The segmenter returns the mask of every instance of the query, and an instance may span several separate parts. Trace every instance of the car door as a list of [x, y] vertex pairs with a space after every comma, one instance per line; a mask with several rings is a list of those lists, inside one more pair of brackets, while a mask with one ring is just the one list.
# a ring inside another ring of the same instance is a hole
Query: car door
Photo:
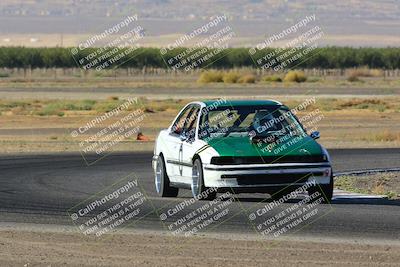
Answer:
[[181, 140], [184, 130], [185, 124], [189, 114], [193, 108], [193, 105], [188, 105], [183, 109], [177, 117], [169, 130], [170, 130], [169, 134], [164, 139], [165, 144], [161, 144], [164, 148], [165, 159], [167, 164], [167, 170], [169, 177], [172, 182], [181, 182], [181, 171], [180, 164], [182, 156], [181, 154], [182, 148], [182, 140]]

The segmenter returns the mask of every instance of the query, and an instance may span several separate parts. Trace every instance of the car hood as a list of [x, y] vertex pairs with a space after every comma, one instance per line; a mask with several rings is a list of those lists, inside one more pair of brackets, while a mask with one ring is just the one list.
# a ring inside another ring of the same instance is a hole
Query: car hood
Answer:
[[300, 136], [291, 136], [284, 141], [274, 146], [263, 143], [253, 143], [248, 136], [241, 137], [231, 137], [213, 138], [207, 143], [219, 153], [219, 156], [291, 156], [314, 155], [321, 155], [323, 152], [321, 147], [315, 140], [308, 136], [298, 137]]

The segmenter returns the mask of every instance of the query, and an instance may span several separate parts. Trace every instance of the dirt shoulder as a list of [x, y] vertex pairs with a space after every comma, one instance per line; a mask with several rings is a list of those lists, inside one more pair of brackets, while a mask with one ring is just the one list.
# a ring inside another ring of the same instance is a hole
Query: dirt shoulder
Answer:
[[5, 266], [201, 266], [305, 266], [319, 266], [323, 265], [336, 266], [396, 266], [400, 260], [400, 246], [394, 245], [350, 244], [311, 242], [293, 241], [238, 240], [204, 237], [175, 237], [158, 234], [143, 233], [115, 234], [101, 239], [93, 237], [89, 238], [77, 233], [43, 232], [9, 230], [0, 232], [0, 265]]
[[391, 199], [400, 199], [400, 172], [389, 172], [387, 173], [381, 173], [365, 175], [353, 176], [350, 175], [337, 177], [335, 181], [335, 186], [340, 189], [352, 192], [367, 194], [371, 194], [384, 195]]

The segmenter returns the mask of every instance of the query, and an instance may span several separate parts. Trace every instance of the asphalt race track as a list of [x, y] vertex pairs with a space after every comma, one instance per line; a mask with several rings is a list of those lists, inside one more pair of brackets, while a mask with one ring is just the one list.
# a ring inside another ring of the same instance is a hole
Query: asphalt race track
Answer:
[[[150, 202], [142, 206], [143, 216], [128, 227], [149, 230], [159, 230], [166, 229], [176, 218], [171, 217], [162, 223], [159, 216], [177, 204], [190, 199], [190, 192], [182, 189], [178, 198], [158, 198], [154, 190], [153, 173], [151, 167], [152, 152], [134, 152], [130, 153], [114, 153], [90, 166], [86, 165], [80, 154], [67, 154], [16, 156], [0, 156], [0, 223], [31, 223], [65, 225], [74, 225], [67, 213], [74, 206], [110, 186], [124, 177], [132, 175], [138, 179], [138, 183]], [[320, 215], [314, 221], [292, 234], [300, 237], [305, 236], [342, 238], [400, 240], [400, 201], [383, 199], [356, 199], [334, 199], [331, 204], [322, 204], [318, 207]], [[380, 168], [393, 168], [400, 167], [400, 149], [346, 149], [330, 150], [334, 165], [334, 172]], [[260, 194], [248, 195], [236, 195], [236, 199], [229, 205], [229, 215], [219, 223], [212, 226], [207, 230], [218, 232], [255, 233], [254, 225], [249, 218], [249, 214], [266, 204], [262, 202], [267, 196]], [[200, 205], [204, 205], [205, 201], [201, 201], [187, 207], [181, 214], [190, 212]], [[283, 204], [283, 208], [294, 205], [296, 201]]]

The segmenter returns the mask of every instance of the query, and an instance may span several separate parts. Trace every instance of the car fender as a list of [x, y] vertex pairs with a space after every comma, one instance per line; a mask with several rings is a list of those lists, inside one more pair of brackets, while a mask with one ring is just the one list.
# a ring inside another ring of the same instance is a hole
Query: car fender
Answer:
[[212, 147], [206, 143], [199, 149], [198, 149], [194, 155], [198, 155], [200, 158], [204, 166], [210, 164], [211, 160], [212, 157], [219, 156], [219, 153]]
[[322, 152], [327, 156], [327, 159], [330, 164], [331, 164], [331, 158], [329, 153], [326, 148], [321, 145], [320, 144]]
[[[165, 146], [162, 145], [163, 141], [163, 138], [165, 138], [165, 135], [169, 133], [168, 132], [166, 128], [165, 130], [161, 130], [156, 138], [153, 154], [153, 168], [155, 172], [156, 166], [155, 162], [161, 154], [163, 154], [165, 159]], [[168, 175], [168, 172], [169, 167], [166, 163], [167, 173]]]

